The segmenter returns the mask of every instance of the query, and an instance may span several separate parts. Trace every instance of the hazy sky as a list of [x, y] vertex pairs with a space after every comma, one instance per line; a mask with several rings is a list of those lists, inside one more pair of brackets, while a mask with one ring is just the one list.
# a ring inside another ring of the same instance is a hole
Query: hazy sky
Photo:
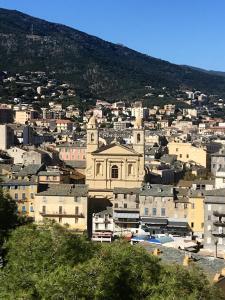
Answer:
[[225, 0], [0, 0], [0, 7], [11, 9], [16, 9], [34, 16], [48, 20], [53, 22], [62, 23], [112, 42], [117, 43], [121, 43], [129, 47], [152, 56], [164, 59], [179, 64], [185, 64], [210, 69], [225, 71]]

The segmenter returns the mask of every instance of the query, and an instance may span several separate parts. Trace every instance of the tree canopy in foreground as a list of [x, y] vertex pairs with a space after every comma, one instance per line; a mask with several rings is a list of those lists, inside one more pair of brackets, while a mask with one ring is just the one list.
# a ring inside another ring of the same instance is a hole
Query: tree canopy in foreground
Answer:
[[0, 271], [0, 299], [98, 299], [163, 299], [188, 299], [203, 299], [208, 300], [223, 299], [219, 290], [210, 284], [204, 274], [196, 268], [185, 269], [181, 266], [173, 265], [164, 265], [159, 258], [149, 254], [146, 250], [139, 246], [132, 246], [125, 242], [115, 242], [111, 244], [100, 245], [91, 243], [81, 236], [76, 235], [56, 224], [46, 224], [42, 227], [37, 227], [34, 223], [16, 228], [4, 246], [6, 252], [5, 259], [5, 266]]

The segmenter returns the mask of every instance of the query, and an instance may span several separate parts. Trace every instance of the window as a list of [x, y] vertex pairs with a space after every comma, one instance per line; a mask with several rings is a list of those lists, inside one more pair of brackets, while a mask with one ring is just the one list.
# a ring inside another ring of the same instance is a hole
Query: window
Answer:
[[114, 178], [118, 178], [118, 166], [114, 165], [113, 165], [111, 169], [111, 177]]
[[201, 186], [199, 184], [196, 186], [196, 190], [200, 190]]
[[184, 207], [184, 209], [187, 209], [187, 204], [185, 202]]
[[94, 140], [94, 133], [91, 133], [91, 142], [95, 141]]
[[105, 228], [107, 231], [108, 227], [108, 223], [105, 223]]
[[195, 204], [193, 202], [192, 204], [192, 209], [196, 208], [195, 207]]
[[152, 208], [152, 215], [155, 216], [156, 216], [157, 212], [157, 209], [156, 208]]
[[165, 208], [161, 208], [161, 216], [165, 216]]
[[204, 228], [204, 223], [201, 223], [201, 228]]
[[210, 222], [211, 218], [211, 215], [208, 215], [208, 219]]
[[182, 158], [182, 154], [180, 154], [180, 158]]
[[53, 176], [53, 181], [56, 181], [57, 180], [57, 176]]
[[127, 199], [127, 194], [124, 194], [124, 199]]
[[59, 223], [62, 223], [62, 217], [59, 217]]
[[189, 154], [188, 155], [187, 153], [186, 158], [189, 158]]
[[213, 165], [213, 169], [215, 169], [216, 165], [214, 163]]
[[96, 175], [101, 175], [102, 173], [102, 164], [101, 163], [97, 163], [96, 166]]
[[144, 215], [148, 215], [149, 213], [149, 209], [148, 208], [144, 208]]
[[118, 197], [118, 194], [115, 194], [115, 199], [119, 198]]
[[46, 212], [46, 206], [42, 206], [42, 213], [45, 214]]
[[98, 230], [99, 224], [97, 223], [95, 223], [95, 230]]
[[141, 139], [140, 133], [138, 133], [137, 136], [137, 143], [140, 143]]
[[115, 203], [114, 206], [116, 208], [118, 208], [118, 203]]
[[191, 228], [195, 227], [194, 226], [194, 223], [192, 221], [191, 223]]
[[[78, 217], [75, 217], [75, 223], [78, 223], [79, 220]], [[97, 225], [97, 224], [96, 223], [96, 225]]]
[[34, 210], [33, 206], [30, 206], [30, 212], [34, 212]]
[[136, 203], [136, 209], [140, 208], [139, 207], [139, 203]]
[[128, 164], [128, 176], [132, 175], [133, 173], [133, 165], [132, 164]]
[[176, 148], [176, 152], [180, 151], [178, 150], [180, 149]]
[[59, 206], [59, 214], [62, 214], [62, 206]]
[[26, 198], [26, 194], [24, 193], [22, 193], [22, 200], [25, 200]]
[[22, 212], [25, 213], [26, 211], [26, 207], [24, 206], [22, 206]]
[[18, 193], [15, 193], [15, 200], [18, 200]]
[[30, 195], [31, 199], [34, 199], [34, 194], [32, 192]]
[[75, 208], [75, 215], [78, 215], [79, 213], [79, 207], [77, 205]]
[[127, 203], [124, 203], [124, 208], [127, 208]]

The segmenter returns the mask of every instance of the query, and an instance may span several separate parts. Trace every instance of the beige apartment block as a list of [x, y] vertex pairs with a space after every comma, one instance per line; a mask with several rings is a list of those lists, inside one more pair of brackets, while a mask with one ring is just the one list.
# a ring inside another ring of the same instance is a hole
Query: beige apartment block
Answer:
[[191, 161], [204, 167], [206, 167], [207, 163], [207, 154], [205, 150], [203, 148], [194, 146], [190, 143], [175, 142], [171, 142], [167, 145], [169, 153], [169, 154], [173, 155], [177, 155], [177, 159], [184, 162], [189, 162]]
[[87, 189], [86, 185], [60, 184], [56, 185], [49, 185], [47, 190], [36, 194], [34, 202], [35, 204], [35, 222], [40, 224], [46, 219], [54, 220], [58, 223], [64, 225], [68, 225], [69, 229], [76, 230], [82, 232], [87, 230]]
[[22, 124], [26, 124], [26, 122], [34, 118], [34, 111], [30, 110], [22, 110], [20, 111], [16, 111], [15, 114], [15, 123]]

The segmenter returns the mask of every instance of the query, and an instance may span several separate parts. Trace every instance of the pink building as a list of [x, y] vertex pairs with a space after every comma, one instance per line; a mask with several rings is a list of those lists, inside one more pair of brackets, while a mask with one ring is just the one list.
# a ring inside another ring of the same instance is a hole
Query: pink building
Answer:
[[86, 159], [86, 145], [77, 143], [72, 144], [66, 143], [58, 146], [59, 152], [59, 156], [61, 160], [66, 161], [85, 161]]

